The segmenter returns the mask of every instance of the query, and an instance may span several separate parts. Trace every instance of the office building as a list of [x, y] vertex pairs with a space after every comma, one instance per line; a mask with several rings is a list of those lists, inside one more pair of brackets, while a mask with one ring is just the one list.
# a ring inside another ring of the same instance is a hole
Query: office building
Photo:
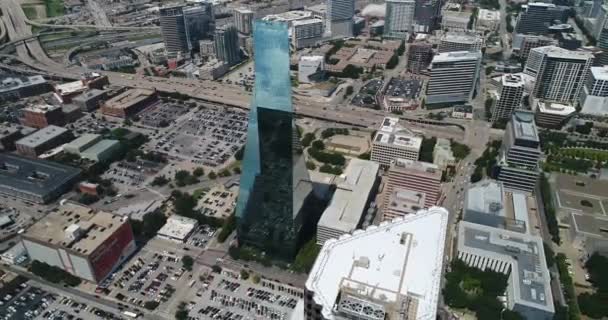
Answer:
[[234, 24], [239, 33], [247, 35], [251, 34], [254, 18], [254, 12], [246, 8], [235, 8], [233, 12]]
[[550, 129], [559, 129], [576, 113], [576, 109], [572, 104], [560, 103], [535, 99], [535, 119], [537, 126]]
[[524, 34], [515, 34], [513, 41], [513, 51], [518, 57], [524, 61], [527, 61], [529, 54], [530, 50], [534, 48], [542, 47], [547, 46], [558, 46], [558, 40], [551, 37], [546, 36], [542, 35]]
[[248, 129], [243, 161], [243, 168], [235, 214], [237, 237], [239, 245], [253, 246], [271, 256], [288, 260], [294, 259], [299, 245], [301, 228], [308, 220], [309, 210], [302, 210], [314, 195], [303, 155], [299, 151], [296, 135], [291, 93], [288, 23], [282, 22], [255, 21], [253, 34], [255, 55], [254, 65], [255, 75], [254, 93], [250, 111]]
[[474, 115], [473, 113], [473, 109], [472, 105], [466, 104], [462, 104], [464, 105], [455, 105], [453, 108], [451, 115], [451, 118], [472, 120]]
[[36, 157], [41, 154], [60, 145], [70, 141], [73, 137], [69, 130], [62, 127], [58, 127], [53, 125], [50, 125], [15, 142], [15, 145], [18, 153], [25, 156]]
[[549, 100], [557, 102], [572, 102], [577, 100], [587, 77], [589, 70], [593, 63], [594, 57], [590, 52], [576, 51], [572, 51], [553, 46], [548, 46], [531, 49], [524, 71], [524, 72], [536, 77], [536, 80], [532, 95], [536, 98]]
[[437, 165], [429, 163], [404, 159], [397, 159], [391, 164], [387, 174], [388, 177], [383, 190], [383, 220], [387, 220], [413, 213], [423, 208], [429, 208], [437, 204], [439, 198], [442, 173], [442, 171]]
[[80, 157], [96, 162], [107, 162], [115, 156], [120, 149], [120, 142], [116, 140], [105, 139], [98, 142], [80, 153]]
[[159, 100], [156, 90], [140, 89], [130, 89], [102, 103], [101, 107], [101, 111], [103, 115], [124, 118], [128, 118], [133, 116], [142, 110], [158, 102]]
[[415, 74], [420, 74], [426, 72], [432, 60], [433, 56], [433, 51], [432, 44], [428, 42], [422, 41], [418, 41], [408, 44], [409, 48], [407, 52], [407, 70]]
[[557, 38], [559, 42], [559, 47], [570, 50], [576, 50], [580, 48], [583, 44], [583, 36], [573, 32], [562, 32], [557, 35]]
[[542, 153], [536, 125], [534, 119], [534, 113], [523, 111], [515, 111], [512, 116], [510, 121], [507, 126], [499, 154], [498, 165], [500, 168], [498, 176], [498, 180], [503, 182], [504, 187], [510, 189], [531, 192], [535, 189], [539, 174], [538, 162]]
[[9, 77], [3, 77], [0, 83], [0, 101], [13, 100], [18, 100], [22, 98], [39, 95], [51, 91], [52, 89], [51, 85], [40, 75], [34, 75], [36, 76], [22, 77], [17, 77], [13, 76]]
[[328, 0], [327, 3], [326, 26], [325, 31], [327, 33], [333, 38], [348, 37], [352, 37], [354, 34], [353, 18], [355, 14], [355, 0]]
[[414, 17], [416, 3], [415, 0], [386, 0], [386, 11], [384, 33], [384, 37], [396, 39], [408, 39], [409, 34], [413, 33], [415, 24]]
[[61, 126], [65, 124], [65, 118], [61, 106], [54, 106], [46, 104], [38, 104], [36, 105], [32, 105], [25, 108], [21, 110], [22, 116], [20, 120], [22, 125], [35, 128], [43, 128], [52, 125]]
[[484, 180], [470, 185], [466, 192], [463, 210], [463, 220], [469, 222], [496, 228], [504, 229], [516, 232], [530, 234], [537, 234], [539, 231], [529, 221], [538, 221], [538, 210], [535, 197], [524, 193], [505, 190], [501, 182], [494, 180]]
[[443, 138], [437, 138], [435, 146], [433, 150], [433, 164], [437, 165], [440, 170], [445, 170], [449, 168], [454, 168], [457, 162], [455, 157], [451, 149], [451, 141], [447, 139]]
[[199, 41], [203, 39], [208, 39], [212, 37], [214, 32], [215, 24], [212, 5], [211, 3], [200, 3], [194, 6], [183, 8], [183, 14], [188, 50], [199, 50]]
[[441, 20], [441, 29], [444, 30], [460, 32], [464, 32], [468, 30], [468, 25], [470, 18], [471, 12], [464, 12], [447, 10], [443, 10]]
[[431, 65], [430, 70], [431, 77], [428, 83], [426, 93], [427, 97], [426, 104], [444, 104], [468, 102], [472, 97], [478, 85], [482, 57], [481, 52], [470, 52], [460, 51], [454, 52], [440, 53], [434, 56]]
[[336, 183], [336, 189], [329, 204], [323, 213], [317, 225], [317, 244], [322, 245], [328, 240], [332, 238], [338, 238], [344, 234], [350, 233], [357, 229], [362, 221], [369, 204], [374, 198], [378, 177], [379, 166], [376, 162], [358, 159], [351, 159], [343, 175], [336, 179], [341, 180]]
[[508, 275], [506, 294], [506, 308], [518, 312], [524, 319], [553, 320], [554, 306], [551, 288], [551, 276], [547, 267], [542, 238], [539, 236], [531, 235], [469, 222], [461, 221], [458, 228], [458, 239], [457, 252], [458, 258], [470, 266], [485, 270], [490, 270]]
[[298, 79], [299, 83], [312, 83], [323, 80], [324, 78], [325, 60], [324, 56], [302, 56], [299, 61], [298, 66]]
[[199, 51], [201, 55], [202, 56], [215, 57], [215, 45], [214, 40], [213, 40], [206, 39], [204, 40], [199, 41]]
[[439, 27], [439, 23], [441, 15], [441, 1], [429, 0], [415, 0], [414, 27], [414, 31], [418, 33], [431, 33]]
[[157, 236], [161, 238], [177, 242], [184, 243], [195, 230], [198, 226], [198, 221], [195, 219], [185, 217], [174, 214], [168, 218], [166, 222], [161, 229], [157, 232]]
[[231, 66], [237, 63], [241, 60], [240, 49], [238, 39], [238, 33], [234, 25], [229, 24], [223, 26], [216, 29], [214, 38], [215, 42], [214, 46], [217, 59], [226, 63]]
[[525, 83], [521, 76], [516, 74], [505, 74], [500, 77], [500, 80], [497, 96], [493, 108], [491, 121], [494, 123], [501, 121], [508, 121], [511, 117], [513, 111], [520, 108], [522, 103], [523, 95], [525, 87]]
[[69, 153], [80, 156], [83, 151], [91, 147], [97, 143], [102, 140], [102, 136], [98, 134], [83, 134], [83, 135], [72, 141], [64, 145], [63, 150], [67, 153]]
[[0, 193], [13, 197], [39, 203], [47, 203], [57, 198], [64, 193], [70, 190], [80, 176], [80, 169], [67, 166], [58, 163], [41, 160], [35, 160], [15, 155], [4, 153], [0, 153], [0, 167], [4, 170], [0, 170]]
[[322, 19], [316, 18], [301, 20], [292, 22], [292, 40], [295, 48], [299, 49], [316, 45], [318, 41], [322, 39], [324, 31], [324, 23]]
[[0, 151], [12, 151], [16, 149], [15, 143], [21, 138], [30, 134], [36, 131], [36, 128], [25, 127], [15, 123], [5, 122], [0, 124]]
[[72, 99], [73, 104], [80, 107], [81, 111], [88, 112], [94, 111], [99, 107], [101, 102], [105, 101], [108, 97], [107, 91], [95, 89], [91, 89]]
[[372, 142], [371, 160], [377, 162], [384, 167], [388, 167], [396, 159], [407, 159], [416, 161], [419, 157], [420, 148], [422, 143], [422, 138], [414, 135], [411, 131], [400, 125], [399, 118], [387, 117], [384, 118], [381, 126], [375, 135]]
[[120, 265], [135, 252], [136, 248], [132, 230], [128, 218], [101, 211], [97, 212], [90, 208], [74, 203], [68, 202], [61, 205], [29, 228], [22, 236], [22, 241], [31, 260], [37, 260], [59, 268], [75, 276], [90, 282], [99, 283], [113, 272]]
[[71, 103], [73, 98], [90, 89], [97, 89], [102, 90], [104, 86], [109, 85], [108, 77], [95, 72], [90, 72], [82, 75], [81, 79], [72, 82], [57, 84], [54, 85], [54, 89], [55, 91], [54, 96], [59, 102], [64, 104]]
[[483, 38], [478, 35], [473, 33], [459, 32], [446, 32], [441, 36], [440, 43], [437, 51], [441, 53], [448, 52], [464, 51], [475, 52], [480, 52], [483, 46]]
[[516, 23], [515, 32], [523, 34], [546, 34], [549, 27], [555, 19], [559, 17], [557, 14], [558, 9], [555, 4], [542, 2], [534, 2], [532, 3], [528, 3], [526, 8], [519, 15]]
[[189, 51], [188, 46], [188, 38], [184, 19], [183, 6], [177, 5], [160, 8], [160, 19], [159, 17], [161, 31], [166, 50], [170, 53], [175, 53], [180, 52], [185, 53]]
[[479, 9], [478, 11], [475, 28], [478, 30], [483, 30], [494, 31], [498, 30], [500, 23], [500, 17], [501, 19], [500, 11], [496, 10], [483, 9]]
[[608, 115], [608, 68], [606, 65], [601, 67], [591, 67], [590, 71], [581, 91], [579, 102], [581, 109], [580, 113], [602, 116]]
[[304, 318], [310, 320], [351, 319], [413, 319], [420, 320], [436, 318], [442, 279], [442, 274], [448, 219], [448, 211], [440, 207], [434, 207], [427, 210], [422, 210], [416, 214], [382, 223], [364, 230], [357, 230], [353, 234], [326, 241], [319, 254], [305, 284], [304, 303]]
[[597, 47], [602, 50], [597, 59], [599, 63], [599, 65], [608, 65], [608, 18], [602, 25], [600, 30], [599, 37], [597, 37]]

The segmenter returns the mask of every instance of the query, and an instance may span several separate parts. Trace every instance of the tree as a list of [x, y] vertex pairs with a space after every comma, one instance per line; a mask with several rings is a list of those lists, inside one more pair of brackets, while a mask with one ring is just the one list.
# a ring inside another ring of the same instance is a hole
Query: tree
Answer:
[[189, 316], [188, 310], [186, 308], [186, 304], [185, 302], [181, 302], [179, 305], [175, 314], [175, 319], [178, 320], [188, 320]]
[[313, 133], [306, 133], [303, 138], [302, 137], [301, 143], [303, 147], [307, 147], [310, 146], [311, 142], [315, 139], [315, 134]]
[[307, 169], [310, 170], [315, 170], [316, 168], [316, 166], [314, 162], [312, 161], [307, 161], [306, 164]]
[[219, 265], [214, 265], [211, 267], [212, 271], [212, 272], [220, 274], [218, 273], [221, 273], [222, 269]]
[[159, 303], [159, 302], [152, 300], [150, 301], [146, 301], [144, 304], [144, 308], [148, 309], [149, 310], [154, 310], [158, 307]]
[[399, 59], [397, 55], [393, 55], [387, 63], [386, 66], [387, 69], [393, 69], [398, 65], [399, 61]]
[[243, 158], [244, 154], [245, 146], [242, 146], [235, 154], [234, 156], [237, 161], [241, 161]]
[[216, 173], [214, 171], [210, 171], [208, 175], [208, 178], [212, 180], [215, 180], [217, 177]]
[[236, 218], [233, 212], [226, 220], [225, 220], [222, 226], [222, 228], [218, 235], [218, 239], [217, 237], [218, 242], [223, 243], [234, 230], [236, 227]]
[[325, 145], [324, 145], [323, 141], [319, 140], [314, 140], [312, 144], [312, 148], [319, 150], [323, 150], [325, 149]]
[[350, 96], [354, 91], [353, 87], [349, 85], [350, 86], [347, 86], [345, 95], [348, 96]]
[[188, 271], [192, 271], [194, 260], [191, 256], [187, 255], [184, 255], [182, 259], [182, 262], [183, 268], [187, 270]]
[[238, 167], [234, 167], [233, 170], [234, 174], [241, 174], [241, 168], [237, 166]]
[[312, 239], [307, 242], [298, 252], [291, 268], [295, 271], [300, 272], [309, 272], [315, 262], [316, 258], [320, 251], [320, 247], [316, 243], [316, 237], [312, 237]]
[[350, 64], [346, 66], [342, 72], [342, 77], [356, 79], [358, 79], [361, 73], [363, 73], [363, 69], [361, 67], [357, 67], [351, 64]]
[[492, 74], [494, 72], [495, 68], [494, 66], [488, 66], [487, 68], [486, 66], [485, 73], [488, 76]]
[[224, 169], [220, 171], [218, 175], [221, 177], [227, 177], [231, 175], [232, 174], [230, 170], [226, 169]]
[[433, 161], [433, 153], [436, 142], [436, 138], [434, 137], [428, 138], [424, 137], [421, 145], [420, 152], [420, 161], [422, 161], [432, 163]]
[[249, 278], [249, 274], [245, 269], [241, 269], [240, 274], [241, 279], [246, 280]]
[[204, 169], [202, 167], [198, 167], [193, 170], [193, 175], [196, 177], [200, 177], [204, 175]]
[[159, 229], [166, 223], [166, 218], [164, 214], [159, 211], [155, 211], [148, 214], [143, 221], [131, 220], [131, 223], [134, 235], [137, 237], [142, 237], [148, 239], [154, 237]]
[[460, 160], [466, 158], [470, 153], [470, 147], [464, 144], [459, 143], [453, 140], [451, 140], [451, 148], [455, 158]]
[[370, 160], [371, 156], [371, 152], [366, 152], [361, 154], [357, 157], [360, 159], [366, 160]]
[[258, 284], [261, 280], [260, 276], [256, 274], [254, 274], [252, 278], [252, 282], [255, 284]]

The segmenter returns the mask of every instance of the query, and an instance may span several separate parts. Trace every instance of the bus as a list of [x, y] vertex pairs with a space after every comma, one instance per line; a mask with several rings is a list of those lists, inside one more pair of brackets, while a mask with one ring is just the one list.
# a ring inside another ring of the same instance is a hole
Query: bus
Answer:
[[131, 318], [135, 319], [139, 317], [139, 314], [129, 311], [124, 311], [123, 314], [124, 315], [130, 318]]

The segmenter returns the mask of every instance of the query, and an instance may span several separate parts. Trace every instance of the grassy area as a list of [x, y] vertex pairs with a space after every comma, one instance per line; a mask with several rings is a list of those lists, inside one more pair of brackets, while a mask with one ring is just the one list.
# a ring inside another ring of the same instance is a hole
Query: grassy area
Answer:
[[46, 7], [47, 15], [48, 18], [52, 17], [61, 16], [65, 14], [65, 12], [63, 0], [45, 0], [44, 2]]
[[32, 6], [22, 6], [24, 13], [28, 19], [32, 20], [39, 19], [39, 17], [36, 8]]

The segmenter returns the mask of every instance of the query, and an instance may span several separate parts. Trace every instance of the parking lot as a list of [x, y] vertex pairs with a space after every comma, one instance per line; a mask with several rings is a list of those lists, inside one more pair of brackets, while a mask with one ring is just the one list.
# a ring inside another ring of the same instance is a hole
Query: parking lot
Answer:
[[170, 130], [162, 134], [150, 144], [155, 151], [166, 154], [171, 158], [176, 158], [184, 161], [188, 160], [196, 164], [214, 167], [224, 163], [245, 143], [247, 124], [247, 115], [243, 110], [232, 108], [222, 109], [201, 105], [198, 110], [193, 111], [183, 122], [175, 124]]
[[385, 95], [391, 97], [396, 97], [406, 99], [415, 99], [419, 97], [421, 92], [422, 86], [422, 80], [412, 79], [406, 79], [392, 78], [388, 84], [385, 91]]
[[69, 320], [78, 320], [125, 319], [117, 312], [112, 312], [79, 300], [49, 292], [38, 287], [35, 283], [27, 282], [22, 278], [17, 278], [14, 283], [14, 288], [5, 289], [0, 297], [0, 319], [5, 320], [38, 319]]
[[213, 227], [206, 225], [199, 225], [196, 230], [192, 233], [186, 242], [189, 245], [199, 248], [204, 248], [214, 235], [217, 231], [217, 229]]
[[208, 191], [199, 201], [196, 209], [200, 209], [202, 214], [213, 217], [220, 218], [226, 218], [233, 212], [238, 192], [238, 187], [234, 186], [228, 190], [223, 186], [217, 186]]
[[253, 71], [253, 61], [245, 63], [239, 67], [223, 77], [219, 80], [228, 84], [234, 84], [244, 86], [254, 86], [255, 75]]
[[159, 172], [164, 167], [161, 163], [143, 160], [139, 160], [135, 162], [120, 161], [112, 164], [108, 170], [102, 175], [102, 178], [111, 180], [116, 188], [122, 193], [140, 189], [143, 185], [145, 180]]
[[195, 319], [228, 319], [232, 320], [253, 319], [288, 319], [292, 313], [299, 299], [303, 297], [302, 290], [262, 279], [260, 283], [254, 284], [252, 279], [242, 279], [238, 273], [228, 270], [223, 270], [221, 274], [211, 273], [203, 277], [203, 281], [198, 281], [193, 287], [196, 293], [189, 303], [189, 316]]
[[152, 106], [139, 113], [140, 120], [139, 122], [143, 125], [158, 128], [163, 128], [167, 127], [178, 118], [188, 112], [188, 110], [185, 106], [175, 103], [160, 103]]
[[99, 134], [104, 132], [110, 130], [120, 127], [117, 123], [113, 123], [105, 120], [101, 115], [97, 115], [90, 113], [92, 114], [86, 114], [82, 117], [78, 119], [74, 122], [70, 124], [66, 125], [66, 128], [72, 130], [77, 136], [88, 133], [95, 134]]
[[362, 86], [360, 90], [351, 100], [351, 104], [357, 106], [364, 107], [373, 108], [377, 106], [376, 95], [383, 85], [383, 81], [379, 79], [372, 79]]

